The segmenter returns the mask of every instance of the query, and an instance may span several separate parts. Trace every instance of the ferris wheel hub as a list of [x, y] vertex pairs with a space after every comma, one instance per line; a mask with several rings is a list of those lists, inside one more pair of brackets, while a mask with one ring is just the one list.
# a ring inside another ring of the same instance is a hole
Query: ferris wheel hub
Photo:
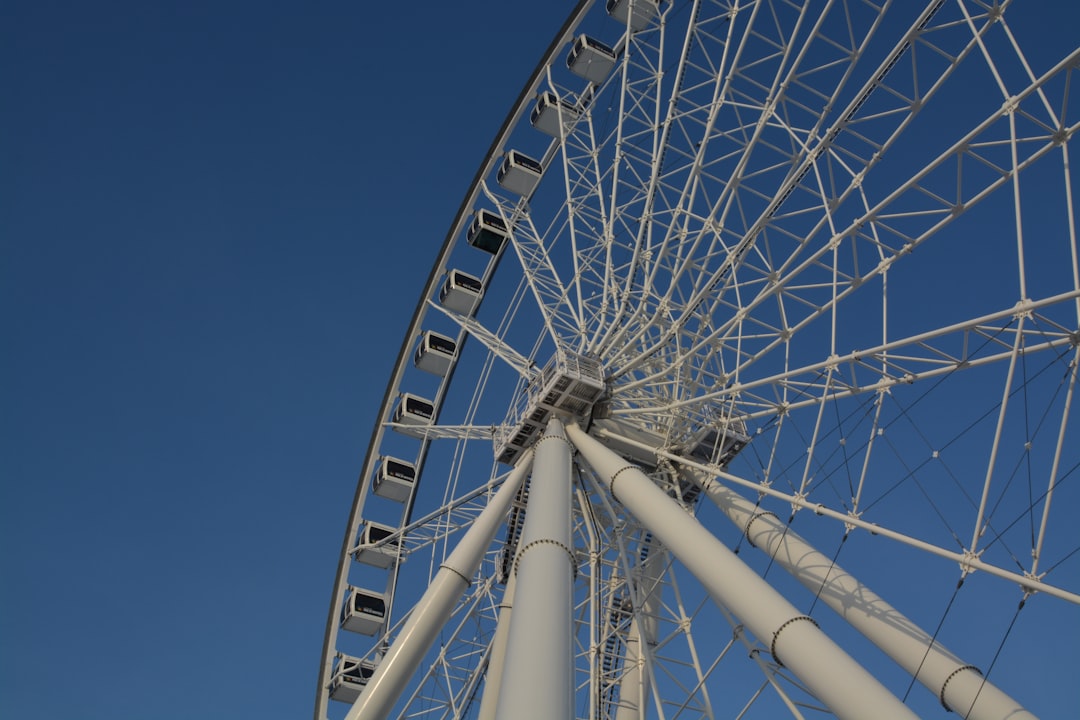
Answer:
[[560, 347], [538, 376], [515, 401], [507, 421], [495, 436], [496, 456], [500, 462], [512, 465], [542, 434], [549, 418], [554, 415], [576, 421], [584, 421], [591, 413], [595, 404], [607, 393], [601, 362], [594, 356], [575, 353]]

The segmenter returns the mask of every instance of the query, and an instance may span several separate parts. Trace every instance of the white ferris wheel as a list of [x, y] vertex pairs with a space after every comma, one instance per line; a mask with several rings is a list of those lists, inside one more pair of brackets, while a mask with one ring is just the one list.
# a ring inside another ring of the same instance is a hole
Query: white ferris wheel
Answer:
[[1080, 288], [1072, 142], [1080, 117], [1080, 49], [1038, 29], [1060, 21], [1030, 3], [995, 0], [744, 0], [702, 1], [610, 0], [578, 4], [536, 67], [486, 156], [437, 255], [389, 380], [351, 510], [333, 592], [318, 683], [315, 718], [573, 718], [969, 717], [984, 720], [1051, 715], [1080, 699], [1069, 679], [1080, 665], [1080, 419], [1075, 414], [1080, 335]]

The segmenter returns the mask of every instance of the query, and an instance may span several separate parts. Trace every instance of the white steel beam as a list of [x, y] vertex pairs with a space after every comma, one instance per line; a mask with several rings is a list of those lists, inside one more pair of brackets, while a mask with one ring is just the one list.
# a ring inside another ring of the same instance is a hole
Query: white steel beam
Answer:
[[571, 450], [559, 419], [552, 417], [544, 435], [534, 444], [534, 464], [524, 526], [513, 568], [516, 578], [514, 609], [510, 622], [505, 662], [496, 713], [497, 720], [571, 720], [574, 716], [572, 613], [572, 594], [575, 569], [571, 532]]
[[1035, 579], [1029, 574], [1010, 571], [983, 561], [971, 553], [951, 551], [916, 538], [862, 519], [849, 513], [841, 512], [765, 485], [731, 474], [719, 465], [707, 465], [691, 461], [679, 455], [606, 430], [600, 430], [601, 435], [617, 439], [621, 443], [654, 453], [658, 458], [665, 458], [679, 465], [704, 470], [725, 481], [784, 501], [795, 507], [810, 510], [816, 514], [851, 525], [957, 563], [966, 570], [979, 570], [1003, 579], [1015, 582], [1026, 591], [1042, 593], [1080, 605], [1080, 595]]
[[944, 706], [967, 720], [1033, 720], [1035, 716], [983, 677], [979, 670], [958, 658], [937, 642], [918, 626], [866, 586], [808, 543], [772, 513], [760, 511], [756, 505], [695, 468], [680, 468], [680, 474], [699, 485], [720, 510], [738, 527], [742, 529], [751, 544], [761, 550], [852, 625], [937, 696]]
[[668, 548], [705, 587], [716, 602], [727, 608], [763, 642], [769, 642], [774, 659], [786, 667], [803, 682], [809, 691], [843, 720], [906, 718], [918, 717], [821, 631], [813, 620], [800, 612], [727, 548], [700, 523], [658, 487], [635, 465], [629, 463], [573, 424], [565, 428], [570, 440], [594, 471], [608, 484], [612, 495]]
[[533, 363], [500, 337], [474, 318], [466, 316], [444, 307], [433, 300], [428, 299], [428, 306], [438, 311], [457, 324], [460, 328], [478, 341], [494, 355], [500, 358], [522, 378], [529, 378], [535, 375], [536, 369]]
[[516, 582], [515, 575], [512, 571], [508, 576], [502, 599], [499, 605], [495, 634], [493, 638], [485, 676], [484, 688], [477, 720], [494, 720], [502, 681], [510, 621], [512, 616], [513, 600]]
[[346, 720], [383, 720], [387, 717], [464, 592], [478, 569], [484, 553], [491, 543], [529, 469], [532, 458], [527, 452], [469, 529], [451, 554], [441, 566], [386, 654], [377, 666], [367, 685], [346, 716]]
[[647, 546], [649, 553], [639, 567], [633, 595], [634, 615], [627, 636], [619, 698], [615, 720], [643, 720], [646, 716], [646, 710], [650, 693], [650, 673], [646, 665], [651, 658], [651, 649], [656, 645], [658, 630], [657, 616], [661, 599], [660, 575], [663, 569], [664, 557], [661, 544], [653, 537]]

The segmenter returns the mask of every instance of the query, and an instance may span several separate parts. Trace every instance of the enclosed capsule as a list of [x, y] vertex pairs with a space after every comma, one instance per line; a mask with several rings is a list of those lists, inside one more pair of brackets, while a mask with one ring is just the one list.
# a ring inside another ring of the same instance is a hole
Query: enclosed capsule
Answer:
[[350, 587], [346, 595], [340, 618], [342, 628], [349, 631], [365, 635], [373, 635], [381, 632], [386, 620], [386, 600], [383, 594], [356, 587]]
[[535, 188], [543, 173], [543, 168], [539, 162], [515, 150], [511, 150], [505, 156], [497, 174], [497, 181], [504, 189], [522, 196], [529, 196]]
[[632, 32], [637, 32], [646, 28], [658, 11], [658, 3], [653, 0], [607, 0], [606, 9], [609, 15], [623, 25], [628, 25]]
[[507, 225], [499, 215], [486, 210], [479, 210], [475, 215], [467, 233], [467, 240], [469, 244], [480, 249], [493, 254], [499, 252], [505, 242], [509, 239], [510, 235]]
[[368, 521], [361, 529], [354, 552], [354, 557], [357, 562], [382, 568], [387, 568], [394, 564], [398, 557], [400, 546], [400, 536], [393, 537], [397, 532], [396, 528]]
[[614, 67], [616, 62], [616, 55], [614, 50], [601, 42], [582, 34], [576, 39], [567, 59], [567, 65], [571, 72], [595, 84], [599, 84], [603, 82]]
[[391, 457], [383, 457], [374, 477], [373, 488], [376, 495], [395, 501], [402, 502], [406, 501], [411, 493], [416, 481], [416, 469], [413, 464]]
[[356, 701], [373, 674], [375, 669], [375, 664], [366, 660], [361, 660], [349, 656], [339, 655], [336, 666], [331, 678], [329, 695], [334, 700], [350, 704]]
[[440, 290], [439, 301], [442, 306], [466, 316], [471, 316], [480, 302], [484, 290], [482, 281], [478, 278], [458, 270], [450, 270]]
[[430, 401], [409, 393], [402, 393], [391, 420], [396, 425], [395, 429], [402, 433], [415, 437], [423, 438], [425, 429], [431, 426], [434, 420], [435, 405]]
[[457, 344], [454, 340], [448, 337], [428, 330], [420, 338], [414, 354], [414, 363], [417, 368], [439, 376], [445, 376], [456, 358]]
[[[581, 117], [581, 113], [575, 105], [564, 100], [559, 100], [553, 92], [546, 91], [539, 96], [530, 116], [530, 121], [533, 127], [547, 135], [556, 138], [569, 134], [574, 125]], [[560, 118], [563, 127], [560, 133]]]

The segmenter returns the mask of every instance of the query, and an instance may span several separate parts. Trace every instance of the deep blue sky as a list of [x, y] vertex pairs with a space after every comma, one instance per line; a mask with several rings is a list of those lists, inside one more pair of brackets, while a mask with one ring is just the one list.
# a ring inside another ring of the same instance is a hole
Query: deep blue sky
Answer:
[[[0, 718], [168, 718], [309, 717], [326, 610], [349, 502], [387, 375], [422, 283], [467, 185], [521, 85], [569, 10], [569, 3], [506, 3], [494, 1], [465, 3], [11, 2], [0, 5], [0, 528]], [[504, 42], [506, 28], [525, 28], [513, 42]]]
[[327, 606], [350, 500], [387, 376], [432, 260], [468, 184], [519, 89], [574, 2], [150, 2], [13, 1], [0, 6], [0, 719], [309, 718]]

